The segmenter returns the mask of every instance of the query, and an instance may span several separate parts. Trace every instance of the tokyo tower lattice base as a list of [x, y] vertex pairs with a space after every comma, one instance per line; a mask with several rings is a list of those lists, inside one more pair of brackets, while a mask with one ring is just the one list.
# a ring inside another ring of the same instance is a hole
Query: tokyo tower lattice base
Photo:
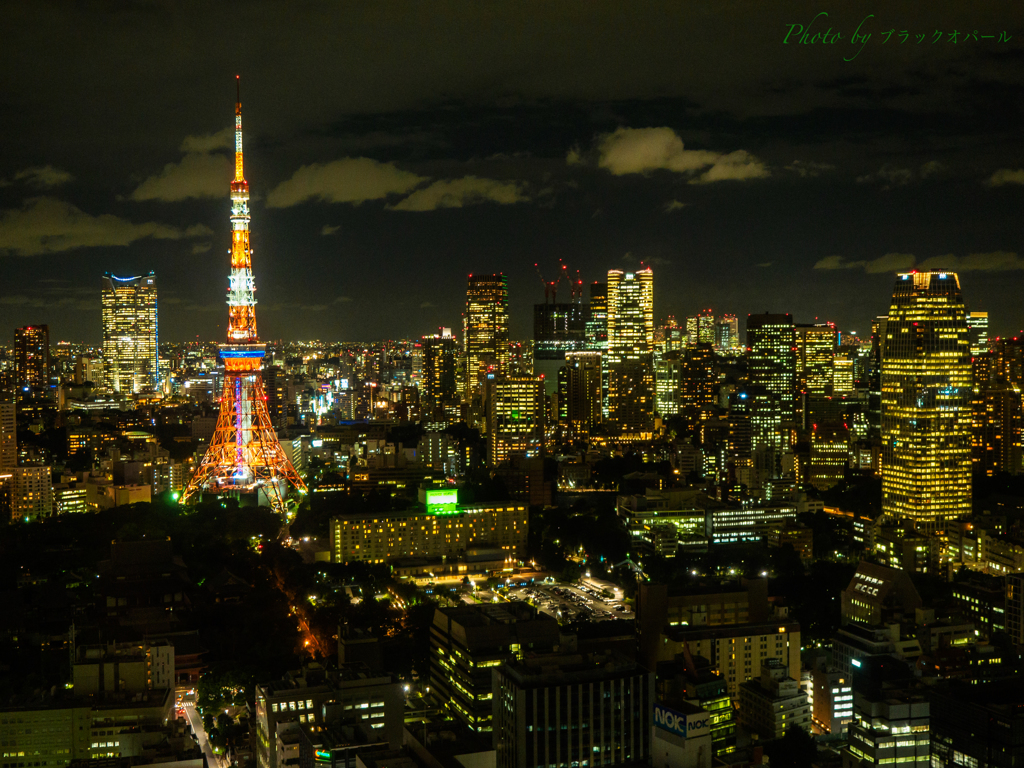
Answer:
[[221, 355], [226, 364], [224, 386], [217, 425], [208, 450], [183, 495], [183, 502], [195, 501], [204, 490], [216, 495], [265, 492], [274, 511], [285, 513], [286, 486], [290, 484], [301, 493], [306, 493], [306, 487], [281, 446], [269, 416], [260, 366], [263, 357], [262, 345], [246, 345], [249, 349], [234, 346], [221, 348]]

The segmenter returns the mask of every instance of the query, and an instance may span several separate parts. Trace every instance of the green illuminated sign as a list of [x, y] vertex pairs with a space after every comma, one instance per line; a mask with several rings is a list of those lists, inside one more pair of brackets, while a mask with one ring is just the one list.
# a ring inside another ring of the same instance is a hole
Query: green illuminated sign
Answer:
[[331, 753], [329, 750], [317, 749], [315, 751], [315, 760], [321, 762], [331, 762]]
[[443, 489], [441, 490], [430, 490], [426, 491], [426, 505], [453, 504], [457, 503], [458, 490], [454, 489]]
[[434, 514], [453, 514], [457, 513], [458, 493], [457, 489], [426, 490], [426, 506], [429, 513]]

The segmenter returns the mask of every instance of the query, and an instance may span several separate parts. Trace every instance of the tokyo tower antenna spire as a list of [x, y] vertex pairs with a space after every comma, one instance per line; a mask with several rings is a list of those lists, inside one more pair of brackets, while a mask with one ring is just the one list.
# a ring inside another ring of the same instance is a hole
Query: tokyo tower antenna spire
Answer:
[[262, 364], [266, 347], [258, 341], [255, 314], [255, 284], [252, 269], [249, 236], [249, 189], [243, 171], [240, 77], [236, 76], [235, 141], [235, 178], [230, 184], [232, 237], [230, 253], [231, 268], [227, 298], [229, 317], [226, 344], [219, 345], [219, 353], [224, 366], [224, 385], [217, 424], [207, 452], [184, 492], [183, 502], [195, 501], [204, 489], [217, 494], [256, 493], [259, 500], [268, 503], [277, 511], [285, 512], [285, 497], [288, 483], [304, 494], [307, 489], [280, 445], [269, 415], [262, 377]]

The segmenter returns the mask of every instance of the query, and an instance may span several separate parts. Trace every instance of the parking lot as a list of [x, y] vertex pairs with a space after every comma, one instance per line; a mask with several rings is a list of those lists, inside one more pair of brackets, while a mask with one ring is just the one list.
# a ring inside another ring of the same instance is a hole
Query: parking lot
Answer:
[[562, 623], [583, 620], [598, 621], [621, 618], [632, 619], [634, 616], [628, 605], [613, 597], [602, 596], [601, 591], [590, 584], [579, 582], [573, 585], [557, 584], [534, 584], [524, 587], [511, 588], [507, 594], [510, 600], [520, 600], [530, 602], [540, 610], [553, 616]]

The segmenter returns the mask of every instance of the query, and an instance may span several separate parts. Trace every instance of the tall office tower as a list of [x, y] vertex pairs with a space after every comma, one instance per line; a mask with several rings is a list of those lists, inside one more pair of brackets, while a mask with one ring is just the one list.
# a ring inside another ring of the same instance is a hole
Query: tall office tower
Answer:
[[685, 349], [688, 344], [688, 336], [685, 326], [679, 325], [674, 316], [669, 316], [663, 325], [655, 329], [655, 352], [668, 353]]
[[626, 434], [640, 435], [652, 431], [654, 406], [653, 362], [652, 358], [654, 329], [653, 314], [653, 271], [649, 268], [634, 272], [611, 270], [608, 274], [608, 390], [609, 418]]
[[585, 324], [586, 349], [590, 350], [603, 351], [607, 350], [608, 335], [607, 322], [607, 283], [595, 282], [590, 285], [590, 295], [589, 314]]
[[267, 407], [271, 422], [276, 430], [286, 430], [288, 426], [288, 387], [289, 377], [281, 366], [268, 366], [264, 371], [264, 381], [267, 400]]
[[716, 322], [711, 308], [700, 311], [696, 316], [688, 317], [686, 322], [687, 336], [688, 344], [693, 345], [700, 343], [714, 344], [716, 335]]
[[763, 387], [749, 386], [735, 392], [730, 399], [728, 420], [730, 439], [729, 452], [731, 461], [735, 469], [735, 481], [753, 490], [764, 488], [768, 481], [781, 476], [781, 459], [785, 443], [785, 433], [783, 429], [779, 399]]
[[232, 205], [231, 221], [232, 227], [231, 270], [227, 300], [229, 311], [227, 343], [219, 346], [219, 355], [225, 367], [219, 417], [208, 450], [183, 494], [183, 502], [194, 500], [206, 489], [216, 494], [254, 494], [268, 502], [276, 512], [286, 512], [285, 499], [286, 487], [289, 483], [302, 493], [306, 488], [278, 441], [268, 409], [261, 368], [266, 346], [259, 343], [255, 315], [255, 288], [249, 241], [249, 188], [243, 174], [241, 107], [239, 95], [235, 115], [235, 176], [230, 185]]
[[833, 360], [832, 382], [832, 393], [837, 397], [854, 394], [856, 387], [857, 378], [856, 371], [856, 357], [846, 348], [841, 348]]
[[9, 474], [17, 465], [16, 415], [16, 405], [12, 402], [0, 402], [0, 474]]
[[740, 348], [739, 337], [738, 318], [734, 315], [730, 314], [726, 314], [719, 317], [715, 325], [715, 345], [717, 350], [721, 351], [734, 350]]
[[700, 423], [713, 416], [717, 390], [716, 356], [710, 344], [699, 344], [685, 350], [679, 397], [680, 405], [680, 414], [684, 417], [691, 428], [697, 429]]
[[104, 374], [107, 392], [124, 395], [156, 392], [159, 386], [158, 338], [157, 325], [157, 293], [155, 273], [143, 276], [120, 277], [107, 273], [102, 277], [102, 305]]
[[497, 465], [515, 457], [532, 457], [542, 455], [545, 421], [545, 401], [543, 380], [530, 376], [497, 376], [485, 379], [486, 426], [489, 460], [492, 465]]
[[843, 481], [850, 462], [850, 437], [848, 428], [842, 423], [832, 422], [813, 425], [811, 433], [809, 465], [810, 484], [820, 491], [826, 490]]
[[489, 372], [498, 373], [507, 373], [509, 358], [508, 296], [506, 277], [502, 274], [468, 275], [466, 307], [464, 315], [463, 353], [466, 369], [465, 399], [471, 399], [477, 386]]
[[1019, 388], [1003, 378], [989, 382], [982, 382], [975, 387], [972, 400], [972, 462], [974, 470], [984, 472], [988, 477], [1000, 473], [1019, 474], [1022, 470], [1022, 396]]
[[[534, 375], [534, 344], [532, 340], [518, 341], [514, 340], [509, 342], [508, 363], [506, 373], [512, 375]], [[557, 377], [557, 367], [552, 370], [552, 377]], [[537, 374], [543, 374], [542, 370]]]
[[978, 356], [988, 352], [988, 331], [989, 321], [988, 312], [968, 312], [966, 320], [969, 331], [970, 347], [972, 356]]
[[596, 351], [568, 352], [564, 367], [558, 372], [558, 403], [559, 423], [564, 428], [567, 439], [572, 440], [586, 437], [600, 423], [602, 416], [602, 376], [601, 353]]
[[834, 323], [819, 323], [815, 324], [798, 324], [794, 327], [797, 350], [797, 385], [800, 391], [812, 396], [822, 396], [830, 394], [832, 389], [833, 361], [836, 354], [838, 335]]
[[992, 365], [992, 377], [997, 378], [1001, 377], [1014, 384], [1024, 389], [1024, 338], [1018, 337], [997, 339], [992, 345], [993, 360]]
[[19, 392], [38, 396], [48, 392], [50, 383], [50, 355], [48, 325], [34, 325], [15, 329], [14, 341], [15, 381]]
[[558, 370], [565, 364], [566, 353], [581, 351], [586, 348], [586, 324], [589, 307], [581, 302], [570, 303], [547, 303], [534, 305], [533, 338], [533, 373], [545, 375], [546, 387], [549, 395], [556, 390]]
[[439, 328], [439, 333], [428, 336], [423, 336], [420, 343], [422, 351], [422, 372], [420, 386], [424, 413], [430, 413], [457, 399], [456, 372], [456, 363], [458, 355], [457, 342], [450, 328]]
[[971, 358], [966, 313], [957, 274], [928, 270], [898, 275], [885, 329], [881, 382], [882, 484], [882, 510], [889, 517], [914, 523], [925, 533], [944, 529], [944, 521], [958, 518], [971, 512]]
[[792, 422], [795, 416], [796, 386], [796, 350], [795, 329], [791, 314], [748, 315], [746, 333], [748, 380], [751, 385], [763, 387], [778, 397], [782, 422]]
[[871, 322], [871, 346], [867, 369], [868, 393], [868, 409], [867, 413], [870, 433], [874, 438], [880, 434], [881, 416], [881, 374], [885, 335], [888, 320], [887, 316], [878, 316]]
[[654, 352], [655, 409], [656, 413], [663, 418], [679, 415], [680, 410], [680, 400], [684, 366], [684, 359], [682, 353], [675, 351], [663, 353]]

